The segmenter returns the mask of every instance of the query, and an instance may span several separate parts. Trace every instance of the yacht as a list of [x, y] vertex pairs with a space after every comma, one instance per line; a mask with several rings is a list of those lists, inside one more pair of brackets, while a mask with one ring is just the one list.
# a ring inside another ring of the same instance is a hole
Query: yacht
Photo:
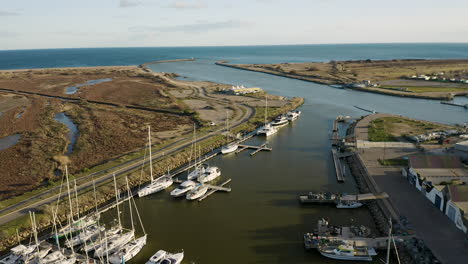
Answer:
[[265, 124], [264, 126], [260, 128], [257, 132], [257, 135], [263, 135], [267, 137], [272, 135], [276, 133], [278, 131], [277, 127], [275, 127], [270, 124]]
[[130, 230], [132, 231], [126, 233], [120, 234], [118, 234], [112, 238], [108, 239], [106, 238], [105, 237], [104, 242], [98, 249], [97, 247], [93, 256], [97, 258], [105, 256], [109, 254], [109, 255], [115, 252], [122, 246], [126, 244], [131, 241], [135, 237], [134, 232], [134, 230]]
[[194, 200], [199, 198], [203, 196], [208, 190], [208, 186], [202, 183], [200, 183], [187, 193], [186, 198], [186, 199], [190, 200]]
[[146, 244], [147, 240], [147, 235], [145, 235], [128, 243], [122, 247], [115, 253], [111, 256], [109, 258], [109, 262], [113, 264], [116, 264], [125, 263], [131, 259], [139, 253]]
[[360, 246], [355, 246], [356, 241], [353, 242], [349, 241], [337, 241], [340, 245], [331, 245], [327, 244], [323, 245], [318, 248], [319, 252], [324, 256], [329, 258], [341, 260], [369, 261], [372, 261], [372, 256], [377, 255], [376, 251], [372, 248], [368, 248], [368, 247], [364, 245]]
[[198, 177], [198, 181], [201, 183], [205, 183], [213, 180], [217, 178], [221, 175], [221, 172], [219, 168], [217, 167], [208, 167], [203, 174]]
[[184, 195], [189, 191], [193, 189], [197, 184], [196, 182], [189, 180], [183, 182], [169, 194], [174, 197], [179, 197]]
[[77, 235], [66, 241], [65, 244], [68, 247], [74, 247], [82, 244], [86, 241], [87, 241], [96, 237], [100, 234], [100, 232], [104, 231], [105, 229], [104, 227], [95, 225], [92, 225], [87, 227], [81, 232]]
[[[221, 148], [221, 152], [224, 156], [224, 154], [228, 154], [234, 152], [238, 149], [238, 144], [234, 142], [226, 145]], [[229, 142], [229, 121], [228, 114], [226, 111], [226, 141]]]
[[138, 191], [138, 195], [139, 197], [143, 197], [163, 190], [167, 188], [173, 184], [173, 181], [169, 174], [169, 170], [167, 175], [161, 177], [155, 180], [153, 177], [153, 173], [151, 143], [151, 129], [149, 125], [148, 128], [148, 139], [149, 157], [149, 161], [150, 173], [151, 183], [142, 189]]
[[233, 143], [226, 145], [222, 147], [221, 152], [223, 154], [228, 154], [236, 151], [238, 148], [239, 147], [237, 143]]
[[298, 119], [301, 114], [301, 111], [297, 110], [295, 111], [291, 111], [287, 113], [287, 119], [290, 121], [294, 121]]
[[278, 131], [277, 127], [272, 126], [271, 124], [267, 123], [267, 109], [268, 111], [267, 97], [265, 97], [265, 113], [264, 122], [264, 126], [257, 130], [257, 135], [265, 135], [266, 137], [270, 136], [274, 134]]
[[148, 264], [180, 264], [182, 261], [184, 257], [184, 252], [177, 253], [173, 254], [165, 251], [163, 250], [159, 250], [145, 263]]
[[363, 204], [359, 202], [355, 201], [344, 201], [342, 200], [337, 204], [336, 208], [343, 209], [352, 209], [361, 207]]
[[153, 181], [138, 192], [138, 196], [141, 197], [149, 195], [163, 190], [169, 187], [173, 184], [173, 180], [171, 177], [167, 176], [163, 176]]
[[191, 172], [188, 174], [187, 179], [188, 180], [194, 180], [198, 178], [200, 176], [205, 173], [206, 169], [210, 167], [209, 166], [208, 164], [200, 164], [194, 167], [196, 168]]
[[285, 115], [282, 115], [278, 117], [270, 124], [273, 126], [280, 127], [278, 126], [283, 126], [289, 123], [289, 121]]

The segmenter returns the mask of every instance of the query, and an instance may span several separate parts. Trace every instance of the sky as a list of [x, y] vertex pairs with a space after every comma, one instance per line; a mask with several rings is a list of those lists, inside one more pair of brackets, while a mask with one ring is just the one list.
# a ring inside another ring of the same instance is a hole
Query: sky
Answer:
[[394, 0], [390, 1], [378, 0], [13, 0], [0, 0], [0, 50], [17, 49], [71, 48], [94, 47], [146, 47], [169, 46], [218, 46], [349, 43], [442, 42], [468, 42], [468, 0]]

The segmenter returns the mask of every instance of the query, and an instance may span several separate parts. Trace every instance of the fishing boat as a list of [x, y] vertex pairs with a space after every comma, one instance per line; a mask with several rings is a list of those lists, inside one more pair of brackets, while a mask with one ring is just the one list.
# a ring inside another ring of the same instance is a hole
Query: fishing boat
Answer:
[[[335, 241], [327, 243], [318, 247], [320, 254], [326, 257], [339, 260], [369, 261], [372, 261], [372, 256], [377, 255], [375, 249], [367, 246], [368, 245], [363, 245], [357, 246], [355, 241], [350, 241], [343, 240], [339, 241]], [[358, 242], [363, 242], [362, 240]]]
[[115, 253], [109, 257], [109, 262], [113, 264], [116, 264], [125, 263], [131, 259], [139, 253], [146, 244], [147, 242], [147, 235], [145, 235], [128, 243], [122, 247]]
[[[226, 145], [221, 148], [221, 152], [223, 155], [235, 152], [238, 148], [238, 144], [235, 142], [234, 142]], [[229, 120], [227, 112], [226, 114], [226, 140], [228, 143], [229, 139], [228, 137], [229, 133]]]
[[264, 125], [258, 130], [257, 131], [257, 135], [263, 135], [267, 137], [272, 135], [276, 133], [278, 131], [277, 127], [272, 126], [271, 124], [267, 123], [267, 111], [268, 107], [267, 102], [267, 97], [265, 97], [265, 110]]
[[208, 190], [209, 189], [208, 186], [202, 183], [199, 184], [187, 193], [186, 198], [186, 199], [190, 200], [194, 200], [199, 198], [203, 196]]
[[177, 253], [173, 254], [163, 250], [159, 250], [144, 264], [180, 264], [182, 261], [184, 257], [184, 252]]
[[336, 208], [343, 209], [352, 209], [361, 207], [363, 204], [359, 202], [355, 201], [348, 201], [340, 200], [336, 206]]
[[150, 175], [151, 183], [142, 189], [138, 191], [138, 195], [139, 197], [143, 197], [163, 190], [167, 188], [173, 184], [173, 181], [169, 174], [169, 170], [167, 175], [161, 177], [155, 180], [153, 176], [152, 156], [151, 149], [151, 129], [149, 125], [148, 127], [148, 141], [150, 170]]
[[282, 116], [278, 116], [271, 124], [273, 126], [278, 127], [283, 126], [289, 123], [289, 121], [285, 115], [280, 115]]
[[172, 191], [171, 191], [170, 195], [174, 197], [179, 197], [184, 195], [189, 191], [193, 189], [197, 184], [196, 182], [189, 180], [182, 182], [177, 188]]
[[301, 114], [301, 111], [297, 110], [295, 111], [291, 111], [287, 113], [287, 119], [290, 121], [294, 121], [298, 119]]
[[205, 183], [213, 180], [217, 178], [221, 175], [221, 172], [219, 168], [217, 167], [208, 167], [203, 174], [198, 177], [198, 181], [201, 183]]

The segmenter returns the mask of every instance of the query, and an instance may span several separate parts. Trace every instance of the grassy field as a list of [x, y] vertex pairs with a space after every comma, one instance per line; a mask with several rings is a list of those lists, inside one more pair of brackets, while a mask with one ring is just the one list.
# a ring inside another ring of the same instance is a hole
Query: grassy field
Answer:
[[400, 117], [386, 117], [373, 120], [369, 127], [369, 140], [375, 142], [396, 141], [400, 138], [408, 136], [428, 133], [434, 131], [448, 129], [454, 129], [450, 126], [424, 121], [416, 120]]
[[389, 159], [381, 160], [383, 159], [378, 159], [379, 163], [384, 166], [407, 166], [408, 164], [408, 160], [404, 159]]

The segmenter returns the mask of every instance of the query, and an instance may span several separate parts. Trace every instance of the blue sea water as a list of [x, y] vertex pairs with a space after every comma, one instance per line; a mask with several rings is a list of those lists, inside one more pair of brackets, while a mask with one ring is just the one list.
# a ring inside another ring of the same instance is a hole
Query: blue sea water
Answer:
[[0, 51], [0, 69], [50, 68], [61, 67], [102, 66], [127, 65], [136, 65], [152, 61], [189, 58], [212, 60], [225, 60], [235, 63], [268, 63], [291, 62], [343, 60], [368, 59], [407, 59], [412, 58], [416, 59], [435, 58], [468, 58], [468, 43], [430, 43], [416, 44], [342, 44], [258, 46], [234, 46], [212, 47], [159, 47], [137, 48], [92, 48], [70, 49], [22, 50], [6, 50]]

